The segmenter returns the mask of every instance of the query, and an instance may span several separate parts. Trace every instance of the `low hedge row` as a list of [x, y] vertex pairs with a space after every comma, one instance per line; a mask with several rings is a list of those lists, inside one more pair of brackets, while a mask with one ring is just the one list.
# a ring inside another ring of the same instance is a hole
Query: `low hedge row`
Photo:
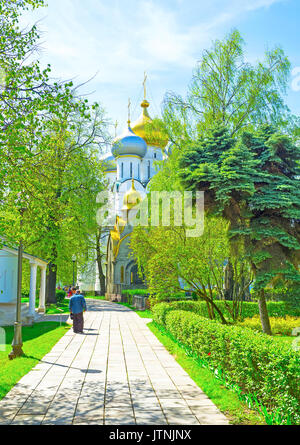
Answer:
[[[192, 312], [206, 318], [209, 318], [206, 302], [202, 301], [175, 301], [168, 303], [160, 303], [152, 307], [152, 310], [156, 317], [161, 318], [161, 323], [163, 324], [166, 313], [173, 310], [184, 310]], [[268, 313], [270, 317], [284, 317], [288, 315], [293, 316], [300, 315], [300, 311], [291, 310], [284, 302], [267, 302]], [[242, 311], [242, 319], [251, 318], [259, 314], [258, 302], [243, 302]], [[226, 318], [230, 321], [230, 313], [226, 310], [224, 301], [215, 301], [216, 304]], [[219, 320], [219, 314], [215, 311], [216, 320]], [[232, 302], [228, 301], [229, 305], [232, 305]]]
[[285, 417], [289, 416], [292, 423], [300, 423], [300, 412], [299, 405], [300, 391], [299, 387], [300, 355], [288, 346], [279, 344], [273, 339], [261, 333], [256, 333], [249, 329], [236, 326], [225, 326], [215, 321], [211, 321], [196, 314], [180, 310], [166, 312], [159, 307], [163, 304], [155, 306], [154, 321], [162, 325], [179, 341], [195, 352], [199, 357], [208, 359], [213, 368], [223, 372], [230, 383], [237, 384], [245, 394], [255, 394], [258, 400], [271, 412], [276, 411]]

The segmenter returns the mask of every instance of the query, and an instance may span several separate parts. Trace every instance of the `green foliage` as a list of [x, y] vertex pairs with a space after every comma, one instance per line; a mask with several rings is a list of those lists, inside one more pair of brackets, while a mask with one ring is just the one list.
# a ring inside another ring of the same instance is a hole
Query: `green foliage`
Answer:
[[[159, 324], [164, 324], [166, 315], [168, 312], [176, 310], [182, 310], [195, 313], [205, 318], [209, 318], [209, 315], [206, 303], [199, 301], [176, 301], [169, 303], [159, 303], [152, 307], [153, 319]], [[300, 316], [300, 310], [296, 311], [285, 304], [285, 302], [267, 302], [268, 313], [269, 313], [271, 317], [278, 318]], [[259, 313], [259, 309], [257, 303], [253, 302], [243, 302], [242, 309], [241, 319], [251, 319], [254, 317], [258, 317]], [[225, 301], [215, 301], [216, 304], [222, 312], [225, 312]], [[216, 320], [220, 321], [218, 313], [216, 313]], [[232, 305], [232, 302], [228, 301], [227, 304]], [[232, 322], [233, 320], [228, 319]]]
[[269, 413], [275, 411], [285, 418], [289, 418], [292, 423], [300, 423], [300, 412], [298, 403], [300, 395], [298, 381], [300, 369], [300, 356], [287, 345], [279, 344], [273, 339], [261, 333], [254, 332], [250, 329], [233, 326], [225, 326], [215, 321], [208, 320], [196, 314], [178, 310], [167, 313], [164, 322], [165, 327], [176, 339], [190, 348], [201, 358], [209, 359], [212, 367], [219, 373], [226, 375], [227, 381], [240, 387], [243, 393], [250, 393], [255, 395], [259, 401], [267, 407]]
[[148, 294], [148, 290], [146, 289], [127, 289], [123, 290], [122, 291], [122, 295], [126, 295], [130, 296], [137, 295], [146, 295]]
[[139, 227], [135, 227], [131, 236], [130, 245], [139, 268], [143, 269], [150, 295], [151, 304], [175, 298], [183, 298], [185, 294], [179, 279], [184, 280], [185, 288], [194, 291], [199, 299], [206, 301], [211, 306], [211, 311], [219, 309], [214, 304], [215, 292], [213, 288], [217, 288], [217, 293], [223, 293], [224, 264], [229, 254], [228, 238], [226, 237], [227, 223], [221, 218], [207, 217], [204, 227], [204, 233], [200, 236], [187, 236], [188, 229], [183, 226], [179, 227], [172, 224], [167, 227], [151, 227], [147, 230]]
[[[0, 158], [0, 235], [4, 236], [7, 244], [14, 246], [21, 239], [26, 250], [47, 260], [51, 265], [51, 270], [62, 282], [72, 282], [72, 255], [77, 254], [77, 266], [87, 262], [94, 254], [90, 241], [96, 233], [97, 194], [104, 189], [102, 163], [99, 159], [101, 147], [109, 139], [106, 130], [106, 120], [103, 109], [97, 104], [89, 104], [87, 100], [80, 98], [77, 89], [72, 82], [54, 82], [50, 80], [51, 69], [49, 64], [43, 71], [35, 57], [40, 35], [38, 28], [34, 26], [23, 31], [20, 27], [20, 18], [25, 9], [30, 9], [44, 5], [44, 0], [24, 0], [9, 2], [0, 0], [1, 38], [0, 44], [1, 60], [0, 68], [4, 75], [4, 85], [0, 86], [0, 141], [1, 145]], [[50, 281], [54, 298], [55, 278]], [[21, 218], [20, 210], [26, 208]]]
[[[285, 317], [270, 317], [271, 327], [273, 334], [278, 334], [282, 335], [291, 336], [294, 328], [300, 328], [300, 317], [295, 317], [286, 315]], [[243, 322], [240, 325], [254, 330], [261, 331], [261, 325], [260, 320], [258, 315], [253, 316], [255, 317], [249, 318], [245, 318]]]
[[61, 290], [56, 290], [56, 298], [58, 303], [62, 303], [64, 300], [66, 296], [67, 295], [65, 291]]
[[238, 30], [233, 30], [223, 41], [216, 40], [210, 49], [204, 50], [202, 56], [194, 70], [192, 80], [189, 86], [186, 98], [172, 92], [168, 93], [165, 97], [163, 114], [165, 126], [171, 141], [181, 147], [189, 140], [195, 140], [208, 127], [216, 123], [221, 123], [229, 127], [232, 135], [246, 128], [250, 129], [259, 124], [270, 122], [276, 125], [286, 126], [291, 117], [283, 98], [287, 90], [290, 68], [290, 63], [280, 46], [266, 51], [264, 60], [253, 65], [245, 61], [245, 53], [244, 42]]
[[[183, 151], [179, 162], [182, 182], [187, 189], [204, 191], [207, 211], [222, 216], [230, 223], [229, 232], [231, 253], [234, 257], [236, 244], [243, 245], [255, 277], [254, 289], [260, 296], [260, 302], [264, 300], [263, 291], [269, 285], [273, 285], [280, 279], [286, 287], [299, 287], [300, 277], [298, 268], [300, 259], [300, 236], [298, 220], [300, 215], [299, 168], [300, 146], [294, 144], [291, 138], [277, 132], [271, 126], [262, 126], [257, 131], [245, 132], [237, 139], [229, 138], [227, 129], [217, 125]], [[266, 320], [268, 315], [264, 313], [264, 332], [270, 333]], [[221, 146], [220, 150], [216, 152], [216, 145]], [[262, 312], [264, 304], [260, 305]]]
[[256, 425], [265, 423], [262, 415], [257, 413], [254, 409], [249, 409], [249, 404], [248, 400], [244, 400], [237, 392], [228, 391], [226, 384], [221, 380], [216, 378], [216, 374], [209, 368], [209, 362], [201, 361], [190, 354], [187, 348], [183, 348], [179, 342], [162, 327], [153, 322], [146, 325], [155, 334], [158, 339], [175, 358], [176, 360], [211, 400], [226, 416], [229, 420], [230, 424], [241, 425]]

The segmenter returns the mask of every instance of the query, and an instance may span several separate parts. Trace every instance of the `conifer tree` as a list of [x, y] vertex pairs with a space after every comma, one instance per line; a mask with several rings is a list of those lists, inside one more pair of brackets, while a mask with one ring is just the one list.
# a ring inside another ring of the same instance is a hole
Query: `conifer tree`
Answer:
[[288, 136], [277, 133], [273, 127], [264, 125], [254, 132], [245, 132], [237, 139], [233, 139], [225, 127], [218, 126], [210, 130], [196, 142], [192, 143], [183, 150], [179, 160], [181, 180], [185, 188], [192, 190], [197, 189], [205, 192], [205, 205], [208, 212], [222, 215], [230, 222], [229, 231], [232, 255], [234, 255], [237, 243], [243, 243], [246, 247], [251, 267], [255, 275], [255, 289], [258, 293], [260, 314], [263, 330], [267, 335], [271, 333], [264, 292], [267, 285], [274, 284], [279, 277], [288, 284], [300, 283], [300, 276], [298, 267], [300, 260], [300, 230], [299, 226], [300, 212], [299, 166], [300, 149]]

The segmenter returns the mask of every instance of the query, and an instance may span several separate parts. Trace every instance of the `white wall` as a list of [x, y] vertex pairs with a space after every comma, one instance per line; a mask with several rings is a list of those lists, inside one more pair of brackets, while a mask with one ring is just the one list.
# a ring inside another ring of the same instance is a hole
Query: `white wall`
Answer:
[[17, 296], [17, 274], [18, 260], [17, 256], [5, 251], [0, 250], [0, 303], [12, 303], [16, 302]]
[[[130, 178], [134, 177], [136, 179], [140, 179], [141, 177], [141, 159], [136, 157], [120, 157], [117, 161], [117, 179], [121, 181], [122, 180]], [[132, 164], [132, 176], [130, 169], [130, 165]], [[123, 178], [122, 175], [122, 163], [123, 165]]]

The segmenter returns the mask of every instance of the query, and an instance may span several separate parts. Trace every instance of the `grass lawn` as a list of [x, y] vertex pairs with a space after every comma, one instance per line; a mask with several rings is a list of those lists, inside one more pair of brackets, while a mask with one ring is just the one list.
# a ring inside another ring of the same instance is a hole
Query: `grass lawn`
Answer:
[[238, 396], [234, 393], [225, 388], [222, 384], [217, 381], [209, 370], [204, 369], [191, 358], [187, 357], [183, 349], [174, 342], [167, 336], [157, 329], [153, 322], [146, 324], [149, 328], [159, 340], [174, 357], [176, 360], [195, 382], [215, 404], [227, 417], [231, 424], [248, 425], [261, 425], [265, 424], [265, 418], [254, 410], [249, 409], [245, 403], [239, 400]]
[[64, 301], [56, 304], [47, 305], [46, 308], [46, 314], [50, 315], [53, 314], [58, 314], [69, 313], [69, 299], [65, 299]]
[[24, 356], [11, 361], [8, 359], [8, 355], [12, 348], [11, 345], [14, 333], [14, 329], [12, 326], [4, 327], [6, 335], [6, 342], [5, 351], [0, 350], [0, 399], [2, 399], [18, 381], [34, 367], [52, 348], [57, 342], [66, 332], [71, 327], [64, 324], [61, 326], [56, 322], [42, 322], [29, 327], [22, 327], [23, 347]]

